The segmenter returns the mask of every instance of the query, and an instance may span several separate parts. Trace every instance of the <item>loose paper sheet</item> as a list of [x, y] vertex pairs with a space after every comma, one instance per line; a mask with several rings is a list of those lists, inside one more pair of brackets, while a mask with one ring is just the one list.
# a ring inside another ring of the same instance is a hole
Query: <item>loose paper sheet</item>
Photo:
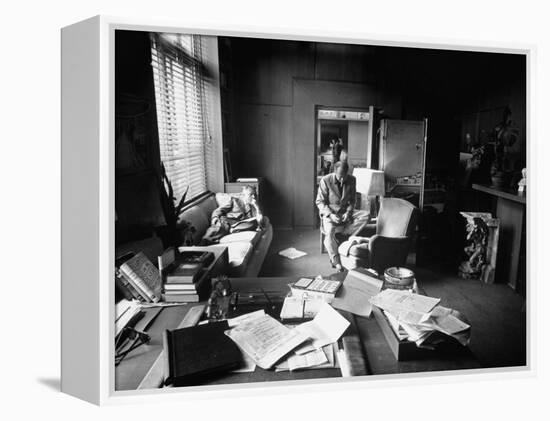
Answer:
[[296, 329], [290, 329], [268, 315], [264, 315], [246, 322], [241, 323], [232, 329], [225, 332], [241, 349], [253, 359], [256, 364], [265, 369], [269, 369], [273, 364], [306, 340], [308, 336]]
[[312, 340], [310, 345], [307, 345], [296, 350], [296, 353], [301, 354], [309, 352], [313, 349], [317, 349], [337, 341], [348, 327], [350, 323], [327, 303], [323, 301], [320, 310], [313, 320], [299, 325], [294, 329], [304, 334]]
[[228, 324], [231, 328], [236, 326], [242, 323], [250, 321], [261, 317], [265, 315], [265, 311], [262, 309], [253, 312], [244, 314], [240, 316], [229, 319], [227, 319]]
[[404, 312], [429, 313], [440, 301], [440, 299], [417, 294], [407, 291], [388, 289], [386, 289], [375, 296], [369, 301], [378, 307], [396, 314]]
[[452, 314], [454, 310], [441, 306], [436, 306], [433, 310], [423, 322], [424, 324], [451, 336], [468, 329], [470, 326]]
[[372, 297], [379, 293], [383, 285], [382, 281], [357, 271], [350, 270], [344, 281], [340, 291], [337, 296], [333, 299], [331, 304], [335, 308], [353, 313], [353, 314], [364, 317], [369, 317], [372, 311], [372, 305], [369, 301]]
[[296, 249], [297, 248], [289, 248], [279, 251], [279, 255], [287, 258], [293, 260], [304, 256], [308, 254], [307, 253]]
[[297, 355], [295, 354], [289, 357], [287, 361], [289, 370], [292, 371], [300, 369], [308, 368], [320, 365], [327, 362], [328, 360], [325, 354], [322, 349], [320, 349], [301, 355]]

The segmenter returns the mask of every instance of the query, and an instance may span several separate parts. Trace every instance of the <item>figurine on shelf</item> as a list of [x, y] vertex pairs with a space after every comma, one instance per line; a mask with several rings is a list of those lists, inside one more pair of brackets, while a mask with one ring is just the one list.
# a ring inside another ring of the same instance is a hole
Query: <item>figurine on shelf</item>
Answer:
[[523, 193], [527, 192], [526, 191], [526, 187], [527, 181], [526, 179], [527, 175], [526, 168], [523, 168], [521, 172], [522, 176], [522, 178], [518, 183], [518, 192]]

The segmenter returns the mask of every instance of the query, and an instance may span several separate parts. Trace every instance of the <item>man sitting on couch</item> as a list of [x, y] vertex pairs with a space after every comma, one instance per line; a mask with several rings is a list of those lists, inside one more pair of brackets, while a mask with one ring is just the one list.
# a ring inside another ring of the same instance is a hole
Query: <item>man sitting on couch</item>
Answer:
[[219, 207], [212, 212], [211, 221], [211, 225], [203, 236], [201, 244], [206, 245], [218, 243], [221, 238], [229, 234], [242, 231], [255, 230], [261, 230], [264, 218], [256, 199], [256, 191], [254, 187], [250, 186], [244, 186], [240, 198], [232, 197], [228, 203]]

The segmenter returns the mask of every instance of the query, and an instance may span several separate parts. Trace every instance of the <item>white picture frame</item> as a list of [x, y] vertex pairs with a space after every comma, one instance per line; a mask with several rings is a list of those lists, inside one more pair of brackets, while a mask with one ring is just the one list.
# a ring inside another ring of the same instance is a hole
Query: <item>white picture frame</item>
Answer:
[[[114, 98], [114, 31], [118, 29], [158, 32], [173, 32], [296, 40], [444, 49], [525, 54], [527, 63], [527, 146], [531, 141], [531, 108], [530, 95], [534, 46], [489, 44], [485, 42], [463, 44], [447, 40], [436, 43], [426, 39], [411, 39], [374, 35], [366, 37], [348, 33], [323, 33], [297, 29], [291, 33], [275, 28], [268, 28], [261, 32], [249, 31], [227, 25], [199, 25], [159, 20], [97, 16], [62, 29], [62, 315], [62, 364], [61, 391], [96, 404], [128, 403], [162, 399], [167, 400], [255, 395], [275, 390], [279, 393], [292, 393], [298, 385], [287, 382], [272, 384], [245, 384], [198, 388], [194, 387], [121, 392], [114, 390], [114, 305], [114, 281], [112, 268], [114, 264]], [[527, 366], [519, 368], [468, 370], [446, 374], [415, 373], [405, 377], [392, 375], [383, 377], [385, 384], [412, 384], [424, 382], [426, 378], [445, 376], [445, 381], [463, 381], [474, 373], [489, 378], [509, 379], [518, 376], [532, 375], [530, 313], [533, 309], [528, 307], [527, 328]], [[306, 386], [309, 391], [325, 391], [334, 388], [376, 387], [382, 379], [377, 376], [349, 379], [326, 379], [300, 382], [300, 388]], [[528, 281], [527, 302], [531, 303], [532, 289]], [[526, 278], [530, 279], [528, 265]]]

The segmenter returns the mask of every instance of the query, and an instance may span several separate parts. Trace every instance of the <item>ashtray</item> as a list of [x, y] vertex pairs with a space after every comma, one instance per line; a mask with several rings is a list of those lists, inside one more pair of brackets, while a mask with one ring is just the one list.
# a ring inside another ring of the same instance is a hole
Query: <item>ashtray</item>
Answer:
[[413, 271], [409, 269], [400, 267], [390, 267], [384, 271], [384, 277], [385, 281], [391, 284], [402, 286], [413, 286], [415, 279], [415, 275]]

